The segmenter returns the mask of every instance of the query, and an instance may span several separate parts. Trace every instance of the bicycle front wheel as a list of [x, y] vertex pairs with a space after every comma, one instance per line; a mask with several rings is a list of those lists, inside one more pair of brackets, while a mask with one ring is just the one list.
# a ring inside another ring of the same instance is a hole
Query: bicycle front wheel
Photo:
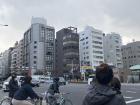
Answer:
[[73, 105], [72, 101], [67, 99], [66, 99], [62, 105]]
[[7, 98], [3, 99], [0, 103], [0, 105], [11, 105], [11, 99], [10, 98]]

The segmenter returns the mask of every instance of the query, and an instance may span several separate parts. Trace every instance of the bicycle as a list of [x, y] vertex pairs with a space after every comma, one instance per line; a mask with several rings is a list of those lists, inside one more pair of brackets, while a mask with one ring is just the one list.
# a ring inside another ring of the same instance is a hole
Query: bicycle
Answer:
[[[73, 105], [72, 101], [68, 99], [64, 98], [64, 95], [71, 94], [69, 93], [61, 93], [57, 95], [55, 95], [57, 103], [57, 105]], [[49, 104], [47, 105], [56, 105], [56, 103], [54, 104], [50, 103], [52, 104], [47, 103]], [[46, 103], [47, 101], [49, 99], [46, 99]]]
[[[11, 105], [12, 103], [12, 99], [9, 97], [3, 97], [5, 98], [1, 100], [3, 101], [0, 102], [0, 105]], [[38, 99], [34, 100], [30, 99], [26, 99], [34, 105], [42, 105], [42, 100]]]

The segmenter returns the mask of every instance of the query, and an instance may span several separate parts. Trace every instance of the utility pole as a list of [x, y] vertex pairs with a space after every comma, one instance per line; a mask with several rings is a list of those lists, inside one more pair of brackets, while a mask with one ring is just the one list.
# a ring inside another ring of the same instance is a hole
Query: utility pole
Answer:
[[6, 25], [0, 24], [0, 26], [9, 26], [5, 24]]

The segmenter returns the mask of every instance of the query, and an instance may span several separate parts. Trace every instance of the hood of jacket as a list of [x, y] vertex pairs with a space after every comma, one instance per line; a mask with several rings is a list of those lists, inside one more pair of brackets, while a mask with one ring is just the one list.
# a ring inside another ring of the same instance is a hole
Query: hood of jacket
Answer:
[[113, 91], [111, 87], [106, 85], [104, 85], [96, 84], [95, 86], [88, 88], [90, 89], [88, 94], [87, 97], [86, 97], [89, 104], [90, 105], [104, 105], [110, 101], [116, 94], [116, 91]]

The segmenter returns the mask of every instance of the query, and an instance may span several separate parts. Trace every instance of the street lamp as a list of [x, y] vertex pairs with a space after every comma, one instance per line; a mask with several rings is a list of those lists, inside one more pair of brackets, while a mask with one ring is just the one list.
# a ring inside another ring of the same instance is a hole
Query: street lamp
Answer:
[[6, 24], [2, 25], [4, 24], [0, 24], [0, 26], [9, 26]]

